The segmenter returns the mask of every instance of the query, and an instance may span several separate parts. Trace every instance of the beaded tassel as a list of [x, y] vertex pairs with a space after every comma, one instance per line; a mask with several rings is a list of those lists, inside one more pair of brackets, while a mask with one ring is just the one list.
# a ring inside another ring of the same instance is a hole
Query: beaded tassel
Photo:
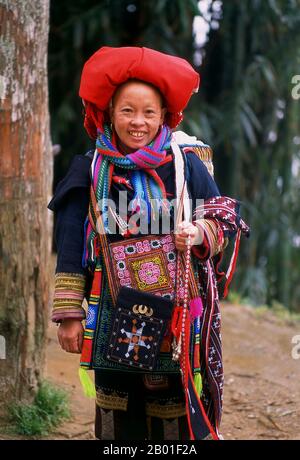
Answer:
[[[182, 307], [175, 307], [175, 312], [177, 317], [172, 324], [174, 332], [173, 352], [172, 360], [180, 360], [180, 368], [186, 399], [187, 418], [191, 440], [201, 439], [205, 432], [205, 428], [209, 430], [214, 440], [218, 438], [206, 414], [200, 398], [202, 387], [201, 375], [198, 372], [195, 377], [192, 374], [189, 358], [190, 328], [190, 319], [188, 313], [188, 301], [189, 293], [188, 289], [191, 260], [191, 236], [188, 234], [187, 245], [187, 249], [185, 263], [185, 271], [183, 285], [183, 303]], [[176, 295], [176, 300], [178, 303], [179, 295], [179, 288], [177, 284]], [[179, 265], [177, 265], [177, 277], [179, 274]], [[178, 277], [177, 282], [181, 279]]]
[[[191, 237], [192, 236], [188, 235], [187, 247], [186, 260], [185, 259], [186, 266], [184, 278], [183, 293], [183, 307], [179, 306], [180, 301], [179, 286], [177, 286], [176, 295], [176, 299], [175, 299], [177, 306], [175, 307], [172, 324], [172, 331], [174, 336], [173, 343], [173, 352], [172, 359], [175, 361], [179, 360], [181, 353], [182, 343], [185, 337], [185, 326], [186, 318], [188, 307], [188, 300], [189, 292], [188, 294], [189, 278], [190, 269], [191, 249]], [[177, 284], [180, 279], [180, 255], [178, 255], [177, 262]]]

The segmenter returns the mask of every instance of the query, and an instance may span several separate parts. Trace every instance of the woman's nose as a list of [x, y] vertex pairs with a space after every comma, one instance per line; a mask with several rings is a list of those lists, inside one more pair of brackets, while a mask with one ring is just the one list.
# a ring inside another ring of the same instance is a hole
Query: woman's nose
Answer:
[[136, 126], [140, 126], [144, 125], [145, 121], [144, 115], [142, 114], [135, 114], [132, 119], [131, 122], [132, 125]]

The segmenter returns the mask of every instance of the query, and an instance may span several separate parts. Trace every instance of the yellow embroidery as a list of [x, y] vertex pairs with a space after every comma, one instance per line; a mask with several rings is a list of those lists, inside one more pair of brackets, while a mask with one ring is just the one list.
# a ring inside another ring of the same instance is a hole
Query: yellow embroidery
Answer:
[[105, 409], [118, 410], [122, 410], [126, 411], [127, 409], [128, 397], [126, 394], [124, 397], [118, 396], [115, 392], [111, 394], [106, 394], [98, 388], [97, 393], [96, 400], [96, 404], [101, 408]]
[[155, 255], [148, 257], [144, 257], [141, 259], [133, 261], [131, 265], [134, 272], [134, 277], [135, 277], [138, 289], [145, 291], [150, 289], [152, 290], [158, 288], [164, 288], [169, 286], [170, 282], [165, 270], [164, 263], [160, 255]]

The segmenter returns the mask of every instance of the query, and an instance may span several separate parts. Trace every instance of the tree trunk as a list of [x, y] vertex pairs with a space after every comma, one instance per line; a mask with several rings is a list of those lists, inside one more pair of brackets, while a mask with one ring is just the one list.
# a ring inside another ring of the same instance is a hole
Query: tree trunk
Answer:
[[[47, 55], [49, 8], [49, 0], [0, 0], [1, 53], [0, 70], [0, 137], [1, 141], [0, 164], [0, 332], [2, 348], [0, 355], [0, 402], [16, 399], [31, 398], [43, 373], [45, 353], [47, 320], [49, 316], [49, 262], [52, 222], [46, 207], [51, 192], [52, 176], [52, 155], [49, 131], [47, 76]], [[3, 349], [5, 341], [5, 353]]]

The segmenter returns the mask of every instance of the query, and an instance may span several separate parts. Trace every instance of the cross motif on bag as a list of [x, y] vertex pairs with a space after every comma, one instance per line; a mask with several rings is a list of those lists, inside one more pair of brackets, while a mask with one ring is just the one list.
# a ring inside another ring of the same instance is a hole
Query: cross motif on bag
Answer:
[[128, 349], [124, 357], [129, 358], [131, 350], [134, 350], [134, 354], [133, 359], [137, 362], [139, 358], [138, 353], [140, 347], [144, 347], [150, 350], [151, 346], [145, 343], [145, 340], [152, 341], [154, 336], [147, 336], [143, 335], [143, 330], [146, 324], [145, 322], [141, 323], [141, 327], [139, 328], [136, 327], [137, 320], [133, 318], [132, 323], [132, 330], [129, 332], [122, 327], [121, 332], [126, 335], [126, 338], [119, 338], [118, 341], [120, 343], [128, 343]]

